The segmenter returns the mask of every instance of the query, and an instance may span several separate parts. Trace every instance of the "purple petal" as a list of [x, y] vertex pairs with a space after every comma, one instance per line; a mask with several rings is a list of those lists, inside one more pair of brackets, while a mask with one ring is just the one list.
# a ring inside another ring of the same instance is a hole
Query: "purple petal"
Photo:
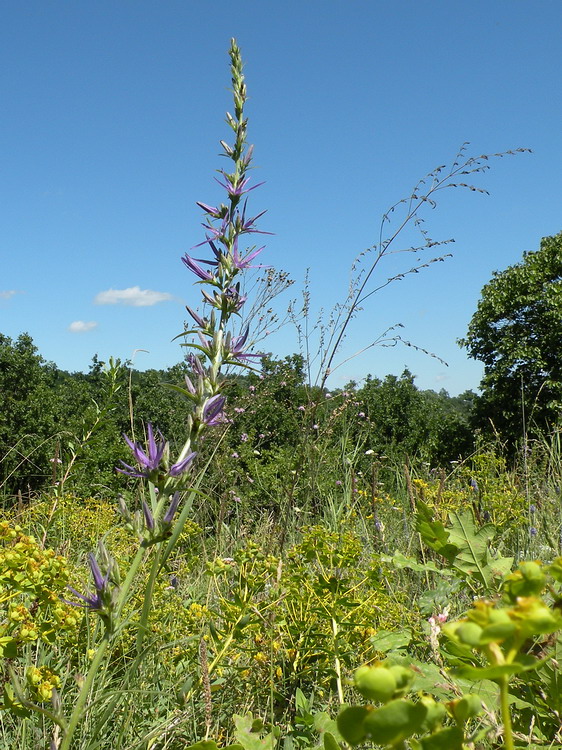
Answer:
[[109, 575], [103, 576], [96, 559], [93, 553], [89, 553], [88, 558], [89, 564], [94, 581], [95, 588], [99, 592], [105, 589], [108, 579]]
[[226, 397], [218, 394], [208, 399], [203, 408], [203, 421], [209, 426], [213, 426], [224, 420], [219, 418], [222, 414], [223, 408], [226, 402]]
[[206, 327], [205, 321], [193, 310], [189, 306], [185, 306], [187, 311], [198, 325], [202, 328]]
[[143, 512], [147, 529], [150, 531], [153, 531], [155, 526], [154, 518], [150, 509], [147, 503], [143, 499], [142, 504]]
[[172, 521], [177, 510], [180, 500], [180, 493], [176, 491], [173, 496], [169, 507], [165, 515], [161, 521], [165, 524], [170, 524]]
[[188, 467], [196, 455], [196, 453], [194, 452], [187, 456], [187, 457], [173, 465], [168, 472], [171, 477], [176, 477], [182, 474]]
[[207, 213], [217, 216], [219, 215], [218, 209], [215, 207], [210, 206], [202, 202], [197, 201], [196, 204], [197, 205], [203, 210]]
[[182, 260], [189, 270], [191, 270], [196, 276], [202, 280], [207, 281], [212, 280], [213, 278], [212, 274], [211, 274], [200, 267], [188, 254], [182, 257]]

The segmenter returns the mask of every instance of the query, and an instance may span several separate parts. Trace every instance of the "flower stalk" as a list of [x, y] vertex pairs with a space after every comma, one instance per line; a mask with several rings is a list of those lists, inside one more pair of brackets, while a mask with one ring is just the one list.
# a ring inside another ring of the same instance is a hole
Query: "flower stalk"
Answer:
[[206, 431], [228, 422], [225, 412], [226, 398], [222, 393], [224, 367], [233, 365], [251, 369], [251, 362], [264, 355], [252, 353], [248, 327], [236, 335], [229, 329], [233, 316], [238, 316], [246, 300], [237, 277], [246, 270], [265, 248], [252, 246], [241, 252], [244, 236], [262, 232], [255, 225], [264, 212], [247, 217], [247, 195], [262, 183], [251, 185], [250, 175], [253, 147], [247, 147], [247, 120], [244, 115], [247, 94], [240, 51], [233, 38], [229, 52], [235, 114], [227, 112], [225, 120], [234, 133], [234, 143], [221, 142], [222, 155], [231, 161], [231, 171], [219, 170], [220, 178], [216, 180], [226, 191], [225, 201], [216, 206], [197, 202], [204, 213], [205, 240], [198, 246], [206, 245], [213, 253], [209, 259], [193, 258], [187, 253], [181, 258], [186, 268], [193, 273], [202, 292], [202, 305], [211, 309], [208, 316], [186, 307], [194, 326], [176, 337], [196, 337], [181, 344], [191, 349], [188, 359], [192, 377], [186, 377], [185, 387], [170, 386], [192, 402], [193, 410], [188, 419], [186, 440], [175, 462], [171, 462], [169, 445], [161, 433], [148, 423], [146, 447], [124, 436], [134, 460], [130, 465], [122, 461], [118, 471], [130, 477], [148, 480], [149, 497], [133, 515], [129, 512], [123, 498], [119, 502], [119, 511], [127, 527], [139, 534], [139, 547], [122, 584], [112, 582], [109, 567], [103, 574], [95, 558], [89, 558], [96, 593], [89, 595], [74, 592], [84, 607], [101, 616], [105, 626], [104, 633], [83, 683], [59, 749], [69, 750], [101, 666], [112, 643], [123, 627], [120, 621], [139, 571], [150, 555], [151, 564], [143, 598], [143, 605], [137, 629], [135, 670], [143, 659], [143, 641], [148, 630], [153, 592], [158, 575], [178, 540], [205, 470], [199, 473], [183, 507], [179, 509], [183, 491], [191, 487], [185, 478], [194, 464], [199, 443]]

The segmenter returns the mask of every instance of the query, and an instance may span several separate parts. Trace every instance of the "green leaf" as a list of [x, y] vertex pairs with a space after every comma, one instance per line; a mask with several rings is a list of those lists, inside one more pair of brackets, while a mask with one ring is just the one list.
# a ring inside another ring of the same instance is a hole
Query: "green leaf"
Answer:
[[234, 715], [233, 719], [236, 727], [234, 734], [241, 746], [246, 750], [275, 750], [276, 741], [272, 731], [263, 737], [256, 733], [256, 729], [261, 728], [262, 724], [260, 719], [258, 724], [250, 712], [244, 716]]
[[429, 507], [422, 500], [417, 500], [416, 504], [415, 525], [416, 529], [421, 536], [423, 540], [429, 547], [443, 556], [451, 564], [458, 552], [458, 548], [449, 541], [449, 533], [441, 522], [433, 520], [433, 515]]
[[324, 750], [342, 750], [341, 747], [334, 737], [330, 732], [324, 732]]
[[415, 703], [401, 698], [390, 702], [385, 705], [370, 712], [363, 722], [363, 726], [368, 738], [379, 744], [385, 745], [396, 744], [411, 736], [419, 730], [427, 714], [427, 707], [421, 702]]
[[370, 637], [369, 640], [373, 648], [377, 651], [384, 653], [402, 648], [408, 646], [411, 641], [412, 635], [411, 631], [407, 629], [396, 631], [379, 630], [375, 635]]
[[416, 558], [408, 557], [397, 550], [392, 557], [388, 556], [383, 556], [380, 558], [382, 562], [389, 564], [399, 570], [404, 568], [423, 573], [428, 571], [438, 573], [442, 575], [452, 575], [449, 570], [439, 567], [434, 562], [430, 561], [421, 564]]
[[459, 727], [448, 727], [437, 732], [421, 740], [421, 746], [422, 750], [463, 750], [464, 733]]
[[351, 706], [343, 709], [338, 715], [337, 720], [338, 730], [345, 741], [352, 745], [360, 744], [367, 737], [364, 725], [364, 721], [371, 711], [363, 706]]
[[521, 673], [535, 667], [528, 667], [519, 663], [508, 664], [486, 667], [476, 667], [468, 666], [457, 667], [452, 670], [454, 674], [467, 679], [478, 680], [497, 680], [503, 677]]
[[496, 533], [495, 527], [491, 524], [487, 524], [477, 529], [471, 512], [458, 513], [452, 512], [449, 517], [451, 522], [450, 535], [451, 542], [457, 546], [459, 551], [454, 562], [455, 567], [475, 577], [489, 589], [491, 584], [491, 571], [488, 564], [488, 555], [489, 545]]

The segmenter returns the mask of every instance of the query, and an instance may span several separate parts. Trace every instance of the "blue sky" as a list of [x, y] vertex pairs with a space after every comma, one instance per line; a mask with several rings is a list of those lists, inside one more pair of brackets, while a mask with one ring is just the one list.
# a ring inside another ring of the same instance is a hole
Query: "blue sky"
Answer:
[[[254, 212], [269, 209], [260, 226], [272, 232], [262, 261], [288, 272], [296, 283], [279, 303], [280, 312], [301, 292], [308, 267], [313, 310], [328, 310], [346, 296], [352, 259], [378, 240], [380, 216], [392, 203], [408, 195], [418, 178], [439, 164], [450, 164], [464, 140], [475, 155], [527, 146], [533, 153], [492, 161], [490, 172], [475, 179], [491, 196], [450, 190], [426, 217], [426, 227], [434, 238], [455, 238], [452, 258], [373, 296], [352, 325], [341, 359], [366, 346], [391, 324], [403, 323], [402, 337], [448, 361], [449, 367], [409, 347], [373, 348], [342, 366], [332, 377], [333, 388], [366, 375], [398, 374], [408, 365], [421, 388], [445, 388], [453, 394], [478, 385], [482, 369], [457, 347], [490, 274], [520, 260], [523, 251], [538, 249], [541, 237], [562, 231], [562, 69], [560, 53], [562, 2], [554, 1], [388, 2], [348, 0], [216, 1], [210, 5], [183, 0], [67, 2], [32, 0], [4, 5], [0, 36], [2, 166], [0, 172], [0, 332], [12, 337], [29, 331], [43, 356], [68, 370], [87, 370], [93, 356], [131, 358], [139, 368], [172, 366], [183, 352], [171, 339], [182, 330], [186, 304], [196, 305], [199, 293], [180, 256], [204, 238], [197, 199], [211, 204], [223, 197], [213, 177], [220, 165], [218, 141], [228, 136], [223, 113], [230, 108], [227, 48], [232, 35], [238, 39], [246, 64], [250, 141], [255, 144], [256, 178], [267, 183], [249, 195]], [[263, 342], [265, 349], [281, 356], [298, 350], [296, 331], [289, 325]], [[379, 278], [386, 278], [399, 259], [409, 269], [411, 257], [397, 255]]]

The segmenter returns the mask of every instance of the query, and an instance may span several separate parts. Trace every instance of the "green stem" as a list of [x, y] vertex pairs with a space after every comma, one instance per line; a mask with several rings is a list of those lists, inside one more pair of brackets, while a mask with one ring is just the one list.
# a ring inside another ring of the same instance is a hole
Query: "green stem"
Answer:
[[339, 657], [337, 640], [338, 632], [338, 624], [335, 618], [332, 616], [332, 629], [334, 642], [335, 660], [335, 666], [337, 689], [340, 705], [344, 705], [344, 698], [342, 682], [341, 665]]
[[514, 750], [514, 743], [509, 704], [508, 689], [509, 680], [507, 676], [503, 676], [499, 682], [500, 692], [500, 702], [501, 712], [504, 729], [504, 746], [505, 750]]
[[102, 662], [108, 647], [110, 640], [110, 635], [106, 629], [103, 639], [96, 652], [89, 670], [82, 686], [68, 724], [67, 730], [59, 747], [59, 750], [70, 750], [72, 739], [79, 722], [82, 718], [82, 712], [98, 670]]
[[[97, 649], [85, 679], [82, 685], [59, 750], [69, 750], [75, 730], [82, 718], [83, 710], [98, 671], [101, 665], [113, 635], [106, 626], [103, 638]], [[130, 588], [145, 555], [145, 549], [140, 547], [129, 569], [128, 573], [120, 591], [113, 615], [113, 620], [118, 620], [128, 596]]]
[[136, 644], [137, 652], [137, 657], [141, 652], [144, 638], [148, 630], [148, 620], [152, 604], [153, 593], [156, 580], [160, 567], [160, 560], [162, 552], [161, 545], [158, 546], [152, 562], [152, 566], [148, 582], [145, 591], [141, 616], [137, 632]]

